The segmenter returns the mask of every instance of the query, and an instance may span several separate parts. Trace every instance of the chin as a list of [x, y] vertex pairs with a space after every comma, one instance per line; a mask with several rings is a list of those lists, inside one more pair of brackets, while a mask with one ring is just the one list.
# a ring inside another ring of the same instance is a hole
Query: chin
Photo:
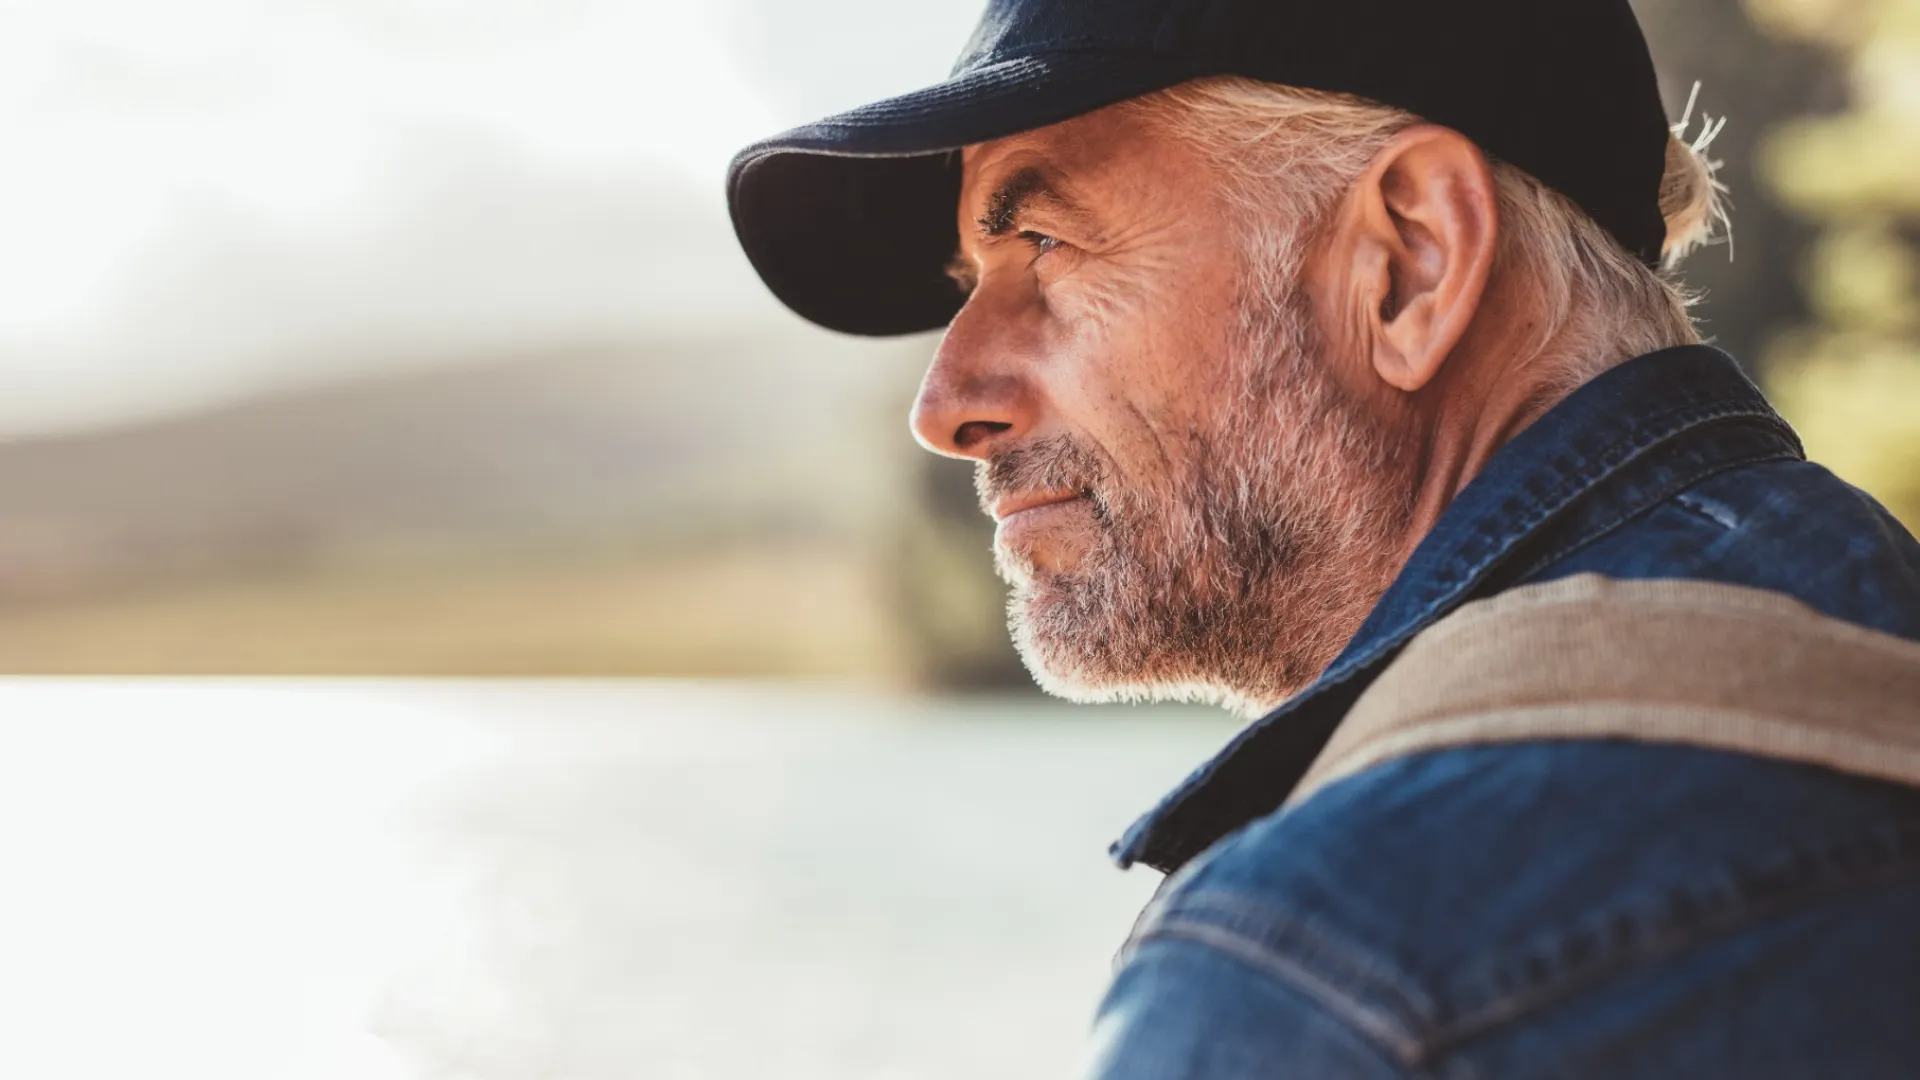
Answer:
[[1060, 545], [1041, 541], [1014, 543], [996, 540], [993, 550], [996, 572], [1014, 591], [1014, 604], [1024, 603], [1023, 595], [1045, 589], [1049, 582], [1056, 582], [1071, 574], [1078, 564]]
[[1029, 649], [1018, 650], [1037, 686], [1050, 695], [1079, 704], [1141, 704], [1164, 703], [1199, 705], [1219, 708], [1245, 720], [1257, 719], [1283, 704], [1289, 696], [1252, 695], [1240, 689], [1208, 681], [1143, 681], [1114, 678], [1102, 680], [1088, 678], [1085, 673], [1061, 669]]
[[1013, 522], [1002, 522], [997, 528], [993, 549], [997, 569], [1003, 579], [1018, 591], [1048, 577], [1064, 578], [1082, 569], [1089, 551], [1099, 539], [1082, 499], [1069, 503], [1027, 512]]
[[1039, 572], [1015, 587], [1009, 603], [1009, 626], [1017, 652], [1038, 686], [1048, 694], [1078, 703], [1184, 703], [1219, 707], [1249, 720], [1265, 714], [1289, 698], [1295, 690], [1252, 689], [1233, 679], [1208, 676], [1197, 662], [1167, 650], [1167, 639], [1146, 629], [1144, 623], [1108, 614], [1086, 613], [1083, 590], [1072, 587], [1061, 576]]

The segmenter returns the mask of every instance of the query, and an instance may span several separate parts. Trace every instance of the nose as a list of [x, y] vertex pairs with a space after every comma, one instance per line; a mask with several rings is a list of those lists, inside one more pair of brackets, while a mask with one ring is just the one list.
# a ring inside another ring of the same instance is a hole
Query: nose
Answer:
[[945, 456], [984, 461], [996, 448], [1019, 440], [1034, 427], [1037, 417], [1035, 390], [1030, 378], [1032, 363], [1011, 333], [1009, 321], [998, 320], [972, 301], [954, 319], [924, 377], [912, 411], [911, 426], [917, 440], [927, 449]]

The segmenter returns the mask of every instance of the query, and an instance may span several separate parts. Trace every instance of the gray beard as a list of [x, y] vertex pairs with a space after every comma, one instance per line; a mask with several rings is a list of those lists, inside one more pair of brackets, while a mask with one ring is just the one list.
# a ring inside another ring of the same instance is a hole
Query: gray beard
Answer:
[[1322, 345], [1308, 300], [1297, 288], [1276, 302], [1243, 305], [1241, 343], [1230, 367], [1235, 387], [1214, 429], [1191, 434], [1180, 474], [1150, 485], [1124, 483], [1109, 457], [1069, 439], [1055, 438], [982, 463], [982, 489], [1077, 488], [1090, 495], [1098, 528], [1096, 540], [1071, 572], [1044, 572], [1001, 553], [998, 568], [1011, 587], [1009, 628], [1026, 666], [1045, 690], [1078, 701], [1171, 700], [1207, 702], [1255, 716], [1298, 692], [1335, 658], [1390, 581], [1411, 511], [1412, 486], [1406, 428], [1383, 429], [1326, 371]]

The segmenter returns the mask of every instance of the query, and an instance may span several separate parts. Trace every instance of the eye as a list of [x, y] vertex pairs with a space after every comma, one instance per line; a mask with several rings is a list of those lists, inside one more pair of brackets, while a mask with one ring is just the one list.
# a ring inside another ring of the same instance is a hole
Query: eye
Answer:
[[1023, 230], [1017, 234], [1019, 239], [1028, 245], [1034, 250], [1036, 258], [1063, 246], [1063, 242], [1051, 236], [1031, 230]]

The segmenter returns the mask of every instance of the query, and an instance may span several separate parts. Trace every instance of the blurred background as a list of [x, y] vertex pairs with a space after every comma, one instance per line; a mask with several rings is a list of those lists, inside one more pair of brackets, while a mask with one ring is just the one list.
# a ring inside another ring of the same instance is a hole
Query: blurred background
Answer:
[[[6, 1038], [0, 1073], [111, 1076], [179, 1059], [204, 1076], [505, 1077], [947, 1076], [1059, 1072], [1072, 1058], [1110, 951], [1152, 881], [1107, 873], [1103, 843], [1229, 734], [1230, 721], [1185, 709], [1066, 710], [1035, 698], [1010, 650], [968, 469], [918, 452], [904, 418], [932, 338], [863, 342], [807, 327], [767, 296], [733, 243], [720, 187], [728, 156], [756, 136], [940, 78], [972, 26], [980, 0], [706, 0], [0, 0], [0, 674], [574, 677], [564, 681], [9, 682], [0, 687], [0, 839], [22, 884], [0, 906], [0, 999], [36, 1038]], [[1731, 119], [1712, 149], [1734, 200], [1732, 243], [1699, 252], [1685, 270], [1709, 333], [1769, 387], [1818, 458], [1920, 524], [1920, 0], [1640, 0], [1669, 106]]]
[[[920, 455], [905, 436], [905, 409], [932, 340], [862, 341], [819, 332], [786, 313], [760, 287], [730, 238], [720, 186], [727, 157], [752, 137], [939, 77], [976, 17], [976, 0], [918, 3], [911, 18], [864, 0], [795, 6], [760, 0], [673, 5], [637, 0], [60, 1], [0, 4], [0, 520], [0, 671], [697, 675], [809, 677], [903, 686], [1020, 686], [964, 467]], [[1822, 460], [1920, 521], [1920, 266], [1920, 2], [1905, 0], [1644, 0], [1640, 5], [1676, 113], [1701, 80], [1699, 112], [1732, 118], [1713, 150], [1735, 203], [1733, 244], [1698, 253], [1688, 268], [1708, 330], [1766, 381]]]

